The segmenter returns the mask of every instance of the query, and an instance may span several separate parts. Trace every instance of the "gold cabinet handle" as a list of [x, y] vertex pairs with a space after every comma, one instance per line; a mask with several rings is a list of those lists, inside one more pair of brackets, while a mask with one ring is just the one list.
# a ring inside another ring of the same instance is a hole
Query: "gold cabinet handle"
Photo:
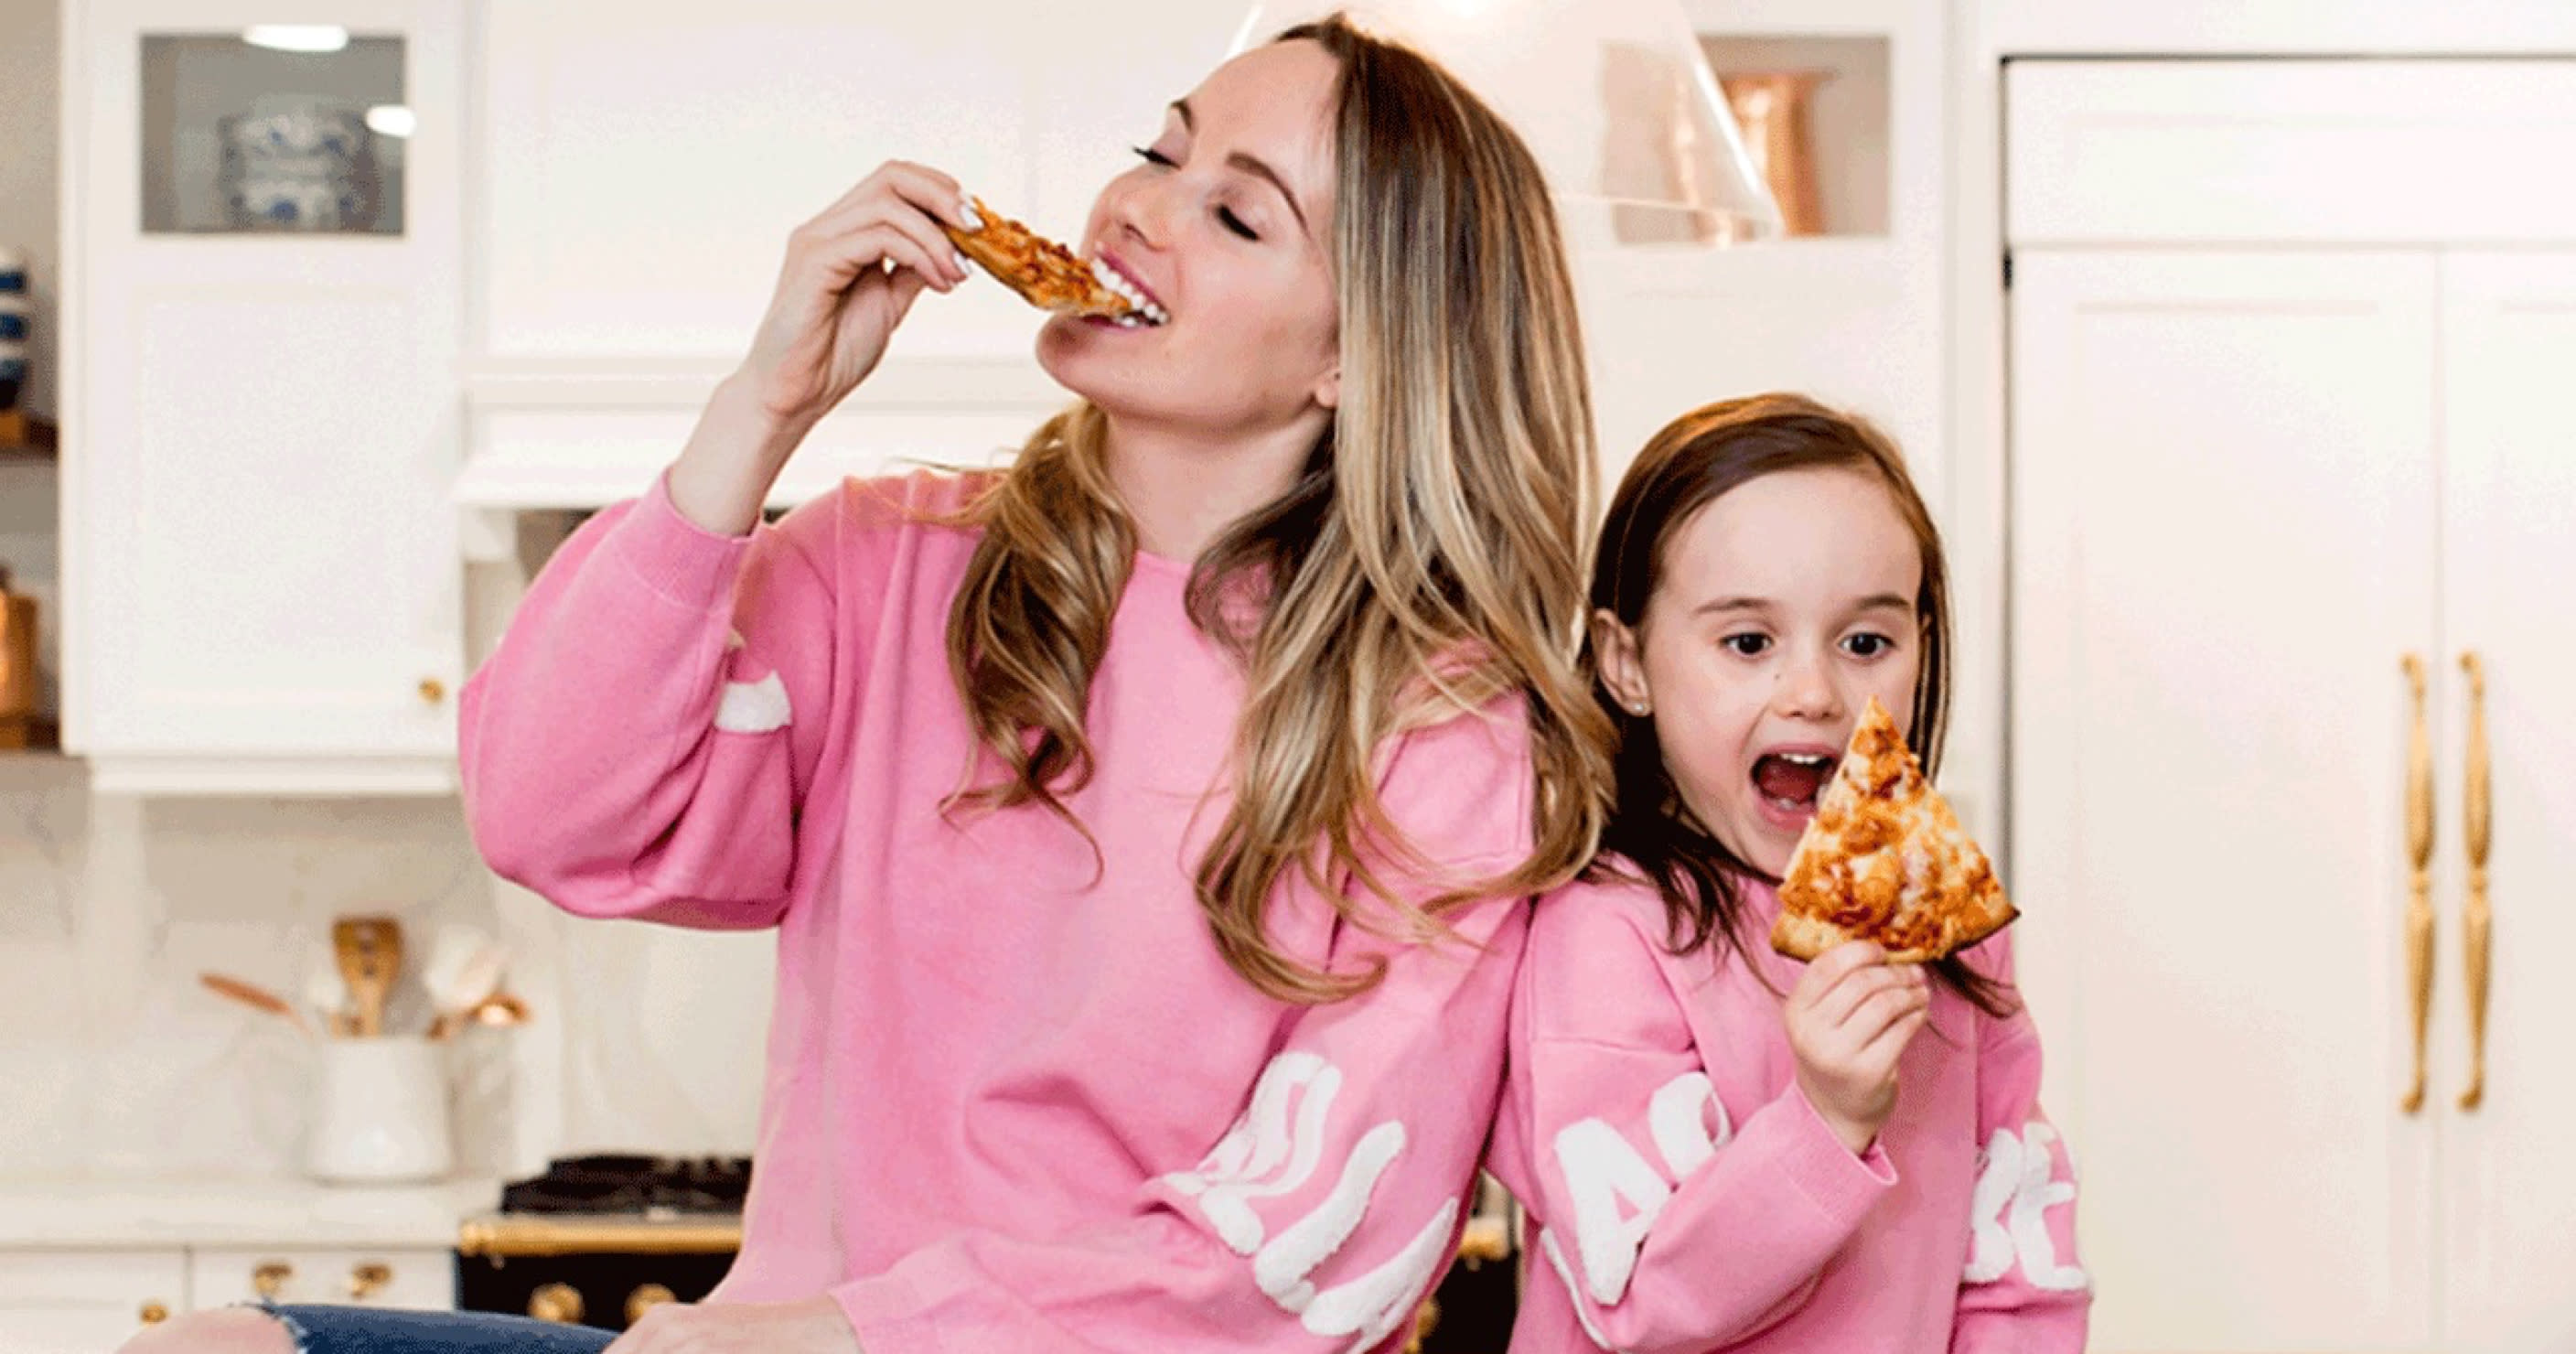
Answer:
[[427, 704], [435, 705], [443, 702], [446, 696], [446, 688], [443, 682], [433, 677], [425, 677], [420, 680], [417, 688], [420, 699]]
[[2408, 755], [2406, 802], [2410, 890], [2405, 919], [2414, 1072], [2411, 1084], [2400, 1105], [2409, 1115], [2419, 1111], [2425, 1099], [2427, 1040], [2433, 981], [2434, 920], [2430, 899], [2430, 867], [2434, 844], [2434, 805], [2430, 742], [2426, 709], [2426, 672], [2420, 657], [2409, 652], [2401, 662], [2411, 690], [2412, 715]]
[[579, 1324], [586, 1314], [586, 1306], [579, 1291], [567, 1284], [555, 1282], [538, 1287], [531, 1295], [527, 1307], [528, 1315], [540, 1321], [558, 1324]]
[[390, 1266], [381, 1262], [361, 1262], [352, 1266], [347, 1284], [348, 1294], [352, 1302], [362, 1302], [390, 1285], [394, 1276]]
[[160, 1324], [166, 1321], [170, 1314], [169, 1309], [165, 1303], [157, 1300], [148, 1300], [141, 1304], [137, 1314], [140, 1323], [147, 1326]]
[[2469, 680], [2469, 710], [2464, 782], [2464, 824], [2468, 877], [2463, 913], [2465, 960], [2471, 1039], [2471, 1079], [2458, 1100], [2460, 1109], [2474, 1111], [2482, 1104], [2485, 1075], [2487, 1021], [2491, 973], [2492, 914], [2488, 898], [2488, 865], [2491, 836], [2491, 768], [2485, 716], [2485, 677], [2480, 657], [2474, 651], [2462, 653], [2459, 664]]
[[270, 1261], [255, 1266], [251, 1278], [254, 1293], [263, 1301], [274, 1302], [281, 1294], [294, 1275], [293, 1265], [283, 1261]]

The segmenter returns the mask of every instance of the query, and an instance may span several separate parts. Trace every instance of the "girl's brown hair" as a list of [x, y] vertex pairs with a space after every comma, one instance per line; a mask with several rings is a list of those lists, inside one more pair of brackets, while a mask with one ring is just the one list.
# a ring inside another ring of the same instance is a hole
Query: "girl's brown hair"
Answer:
[[[1610, 504], [1593, 575], [1590, 604], [1633, 631], [1642, 627], [1649, 600], [1661, 580], [1669, 542], [1698, 512], [1735, 488], [1770, 474], [1809, 469], [1842, 469], [1880, 481], [1921, 551], [1921, 583], [1914, 603], [1923, 652], [1911, 712], [1908, 743], [1929, 776], [1937, 771], [1947, 722], [1952, 637], [1945, 553], [1938, 530], [1894, 443], [1869, 423], [1795, 394], [1772, 393], [1712, 403], [1683, 415], [1656, 432], [1628, 469]], [[1711, 946], [1720, 958], [1747, 950], [1740, 879], [1762, 874], [1683, 810], [1648, 717], [1627, 712], [1602, 680], [1597, 651], [1586, 652], [1596, 699], [1616, 725], [1616, 797], [1595, 876], [1616, 869], [1608, 858], [1619, 857], [1658, 889], [1666, 905], [1671, 950], [1678, 955]], [[2015, 1009], [2008, 990], [1953, 956], [1929, 965], [1936, 980], [1999, 1017]]]
[[[1403, 929], [1436, 934], [1438, 914], [1469, 899], [1541, 892], [1571, 877], [1592, 855], [1608, 805], [1608, 727], [1579, 669], [1582, 569], [1594, 479], [1590, 402], [1569, 269], [1542, 172], [1518, 135], [1451, 76], [1411, 49], [1368, 36], [1335, 17], [1280, 36], [1319, 43], [1339, 61], [1330, 259], [1340, 316], [1341, 397], [1330, 426], [1285, 494], [1234, 523], [1194, 562], [1192, 617], [1239, 653], [1247, 675], [1226, 816], [1196, 871], [1195, 891], [1226, 961], [1260, 989], [1289, 1000], [1326, 1001], [1367, 987], [1374, 975], [1321, 973], [1279, 951], [1265, 930], [1268, 901], [1285, 880], [1302, 879], [1357, 917], [1357, 892], [1376, 895]], [[984, 754], [1004, 774], [960, 797], [985, 808], [1034, 803], [1070, 817], [1060, 799], [1092, 774], [1082, 713], [1136, 549], [1133, 529], [1107, 477], [1103, 415], [1084, 403], [1044, 425], [969, 517], [984, 530], [948, 619], [950, 666]], [[1419, 907], [1392, 897], [1381, 876], [1424, 859], [1388, 820], [1374, 783], [1380, 750], [1395, 734], [1475, 712], [1508, 693], [1524, 705], [1536, 774], [1531, 857], [1499, 878], [1451, 881]]]

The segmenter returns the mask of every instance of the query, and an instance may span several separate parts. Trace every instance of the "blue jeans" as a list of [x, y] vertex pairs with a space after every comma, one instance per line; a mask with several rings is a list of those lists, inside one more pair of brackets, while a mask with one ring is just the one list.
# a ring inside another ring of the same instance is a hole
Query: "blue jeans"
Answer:
[[582, 1326], [554, 1324], [523, 1317], [484, 1313], [434, 1312], [319, 1305], [264, 1306], [291, 1333], [301, 1354], [598, 1354], [616, 1338], [614, 1332]]

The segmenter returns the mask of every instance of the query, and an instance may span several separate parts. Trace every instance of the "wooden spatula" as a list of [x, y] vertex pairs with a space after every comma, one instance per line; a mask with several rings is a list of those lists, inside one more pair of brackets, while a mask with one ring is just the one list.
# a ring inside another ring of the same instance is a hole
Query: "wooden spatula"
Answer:
[[360, 1037], [381, 1037], [386, 1001], [400, 970], [404, 951], [400, 924], [391, 917], [341, 917], [333, 923], [334, 952], [352, 1001], [355, 1032]]

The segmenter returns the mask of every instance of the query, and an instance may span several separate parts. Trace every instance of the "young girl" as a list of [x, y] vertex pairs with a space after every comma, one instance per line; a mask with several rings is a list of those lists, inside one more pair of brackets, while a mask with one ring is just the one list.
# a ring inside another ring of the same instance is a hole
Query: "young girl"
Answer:
[[1926, 766], [1936, 763], [1944, 718], [1949, 644], [1945, 572], [1937, 533], [1894, 448], [1869, 426], [1794, 396], [1770, 395], [1705, 406], [1661, 430], [1625, 476], [1606, 521], [1590, 599], [1598, 695], [1619, 720], [1618, 800], [1596, 868], [1539, 905], [1512, 1015], [1512, 1058], [1493, 1164], [1534, 1215], [1533, 1256], [1513, 1351], [2079, 1351], [2084, 1342], [2090, 1287], [2071, 1250], [2072, 1166], [2035, 1103], [2040, 1067], [2037, 1035], [2013, 1002], [2008, 931], [1926, 973], [1856, 941], [1803, 966], [1770, 951], [1776, 884], [1857, 717], [1873, 695], [1897, 715]]
[[[1241, 55], [1175, 104], [1136, 165], [1102, 192], [1079, 243], [1169, 313], [1156, 327], [1051, 319], [1038, 358], [1081, 402], [1037, 431], [1007, 474], [852, 483], [763, 530], [758, 509], [797, 441], [867, 374], [910, 304], [967, 280], [939, 224], [969, 224], [962, 185], [925, 167], [889, 163], [797, 233], [755, 343], [659, 486], [587, 525], [553, 560], [466, 699], [461, 752], [469, 818], [493, 867], [579, 914], [714, 928], [779, 927], [779, 985], [743, 1253], [714, 1301], [657, 1309], [613, 1346], [620, 1354], [1391, 1349], [1450, 1256], [1498, 1093], [1507, 1006], [1532, 894], [1567, 879], [1592, 852], [1608, 790], [1607, 727], [1577, 667], [1590, 419], [1567, 272], [1542, 178], [1521, 142], [1479, 102], [1421, 57], [1328, 21]], [[179, 1324], [166, 1349], [597, 1351], [609, 1337], [488, 1319], [297, 1307]]]

